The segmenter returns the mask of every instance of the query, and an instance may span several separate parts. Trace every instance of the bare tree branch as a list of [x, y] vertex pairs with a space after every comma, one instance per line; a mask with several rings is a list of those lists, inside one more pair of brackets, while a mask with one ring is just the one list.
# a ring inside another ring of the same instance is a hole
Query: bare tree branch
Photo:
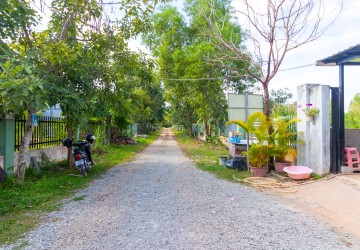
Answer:
[[[342, 4], [336, 16], [330, 21], [326, 20], [325, 6], [323, 0], [267, 0], [267, 6], [256, 6], [255, 1], [243, 0], [243, 8], [234, 11], [245, 18], [250, 23], [251, 31], [245, 35], [252, 42], [253, 48], [253, 53], [250, 53], [242, 48], [239, 44], [234, 44], [231, 39], [225, 38], [223, 27], [219, 25], [215, 15], [215, 11], [211, 11], [211, 15], [204, 15], [213, 33], [214, 38], [227, 52], [232, 54], [237, 60], [246, 62], [251, 66], [247, 69], [247, 73], [252, 76], [262, 84], [263, 88], [265, 103], [265, 112], [268, 117], [270, 114], [270, 107], [268, 86], [270, 82], [276, 75], [285, 57], [288, 52], [313, 41], [317, 40], [336, 19], [342, 10]], [[212, 4], [212, 7], [216, 5]]]

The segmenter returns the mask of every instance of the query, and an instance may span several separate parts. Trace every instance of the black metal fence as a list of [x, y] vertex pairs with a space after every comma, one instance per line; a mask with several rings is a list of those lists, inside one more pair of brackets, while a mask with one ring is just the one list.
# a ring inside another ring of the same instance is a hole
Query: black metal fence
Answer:
[[[38, 116], [38, 122], [37, 126], [34, 126], [33, 133], [29, 148], [32, 149], [38, 149], [42, 147], [61, 145], [62, 141], [66, 136], [66, 121], [62, 118], [52, 117]], [[24, 135], [26, 118], [25, 116], [15, 116], [15, 150], [20, 150], [21, 141]]]

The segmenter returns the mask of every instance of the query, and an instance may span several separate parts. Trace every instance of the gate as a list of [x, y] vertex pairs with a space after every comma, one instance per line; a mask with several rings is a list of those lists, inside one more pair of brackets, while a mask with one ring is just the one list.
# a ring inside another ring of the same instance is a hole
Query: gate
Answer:
[[343, 130], [344, 124], [340, 124], [340, 101], [339, 94], [340, 96], [339, 87], [330, 87], [331, 95], [331, 124], [330, 147], [330, 173], [341, 173], [341, 166], [344, 161], [344, 141], [340, 138], [345, 138], [341, 134]]

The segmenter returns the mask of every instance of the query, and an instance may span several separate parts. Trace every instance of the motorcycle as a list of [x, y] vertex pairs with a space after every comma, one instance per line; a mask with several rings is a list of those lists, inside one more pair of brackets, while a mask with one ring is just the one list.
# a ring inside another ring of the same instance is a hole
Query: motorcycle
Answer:
[[87, 134], [86, 136], [86, 140], [81, 140], [74, 144], [70, 138], [65, 138], [62, 143], [62, 144], [68, 148], [73, 148], [73, 156], [75, 161], [75, 165], [76, 167], [81, 173], [84, 177], [87, 177], [88, 172], [90, 171], [94, 163], [93, 163], [91, 155], [90, 146], [96, 140], [95, 136], [91, 134]]

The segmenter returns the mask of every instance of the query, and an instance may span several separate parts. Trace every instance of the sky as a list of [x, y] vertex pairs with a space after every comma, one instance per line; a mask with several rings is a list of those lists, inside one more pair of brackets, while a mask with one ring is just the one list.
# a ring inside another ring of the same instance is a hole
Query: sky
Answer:
[[[293, 95], [295, 101], [296, 97], [297, 86], [308, 83], [316, 83], [338, 87], [339, 71], [337, 66], [329, 67], [331, 66], [315, 66], [317, 60], [323, 59], [355, 45], [360, 44], [360, 12], [360, 0], [324, 0], [326, 13], [328, 20], [332, 20], [339, 11], [342, 2], [343, 8], [336, 20], [325, 32], [319, 39], [306, 45], [302, 46], [287, 54], [284, 61], [280, 67], [279, 71], [275, 77], [270, 83], [270, 89], [288, 88]], [[360, 77], [360, 66], [345, 66], [345, 109], [347, 110], [350, 102], [357, 93], [360, 93], [360, 81], [356, 80]], [[139, 39], [129, 42], [130, 47], [135, 50], [140, 50], [147, 52], [145, 47]], [[180, 10], [183, 8], [183, 0], [176, 0], [171, 3]], [[235, 9], [240, 7], [241, 0], [233, 0], [232, 4]], [[266, 4], [267, 0], [250, 0], [256, 2], [260, 2], [260, 4]], [[241, 25], [246, 25], [243, 20], [239, 19]], [[44, 17], [42, 25], [46, 22], [48, 18]]]
[[[350, 47], [360, 43], [360, 28], [359, 24], [360, 18], [360, 1], [352, 0], [343, 0], [343, 9], [338, 17], [332, 25], [325, 31], [324, 35], [317, 40], [308, 44], [298, 48], [288, 54], [280, 68], [279, 72], [275, 77], [270, 84], [270, 88], [278, 89], [286, 87], [289, 88], [296, 98], [296, 92], [297, 86], [308, 83], [317, 83], [337, 87], [339, 76], [339, 66], [315, 66], [316, 61], [326, 58]], [[345, 109], [347, 110], [350, 102], [356, 94], [360, 92], [360, 67], [352, 66], [345, 66], [345, 87], [344, 91], [345, 105]], [[326, 0], [326, 4], [335, 3], [340, 2], [333, 0]], [[311, 64], [313, 66], [300, 67]], [[334, 15], [337, 9], [333, 9]], [[290, 69], [298, 67], [297, 69]]]

